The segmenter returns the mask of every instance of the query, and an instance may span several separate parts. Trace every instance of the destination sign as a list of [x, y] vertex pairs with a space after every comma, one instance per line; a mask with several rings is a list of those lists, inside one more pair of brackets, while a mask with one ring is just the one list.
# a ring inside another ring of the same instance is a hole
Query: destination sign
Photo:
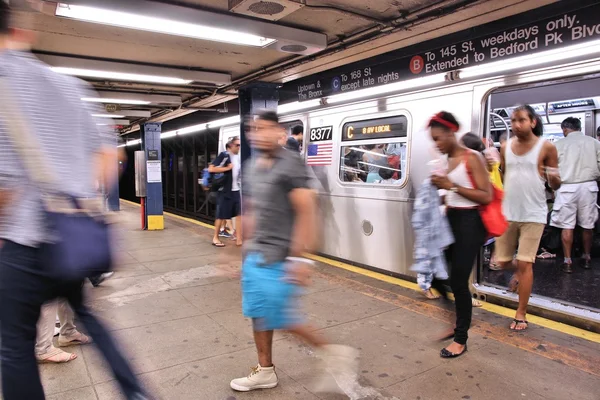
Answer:
[[558, 110], [562, 110], [574, 108], [591, 108], [595, 107], [595, 103], [593, 99], [578, 99], [576, 100], [572, 100], [553, 103], [549, 103], [549, 110], [550, 112]]
[[365, 121], [359, 121], [347, 123], [343, 126], [342, 133], [343, 131], [342, 141], [347, 141], [403, 137], [407, 137], [407, 118], [403, 116], [398, 116], [396, 117], [385, 118]]
[[[295, 93], [295, 100], [303, 101], [374, 87], [412, 78], [447, 72], [531, 54], [600, 39], [600, 3], [536, 22], [509, 29], [475, 39], [466, 40], [447, 46], [405, 57], [406, 53], [410, 54], [411, 48], [401, 50], [328, 71], [315, 77], [311, 77], [288, 83], [283, 88], [284, 92]], [[539, 9], [525, 14], [528, 22], [539, 17]], [[516, 17], [511, 17], [497, 22], [505, 26], [511, 24]], [[452, 36], [459, 37], [472, 37], [467, 30]], [[583, 2], [569, 1], [570, 4]]]

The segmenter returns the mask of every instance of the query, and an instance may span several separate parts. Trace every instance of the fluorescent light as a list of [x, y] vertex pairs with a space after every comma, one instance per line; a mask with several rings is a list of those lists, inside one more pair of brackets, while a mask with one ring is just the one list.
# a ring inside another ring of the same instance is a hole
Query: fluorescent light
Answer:
[[277, 40], [252, 34], [225, 29], [190, 23], [181, 22], [163, 18], [151, 17], [137, 14], [92, 7], [59, 3], [56, 9], [57, 16], [126, 28], [148, 31], [165, 34], [222, 42], [259, 47], [266, 47]]
[[369, 97], [386, 94], [402, 90], [410, 89], [422, 86], [432, 85], [445, 82], [445, 77], [443, 73], [430, 76], [403, 81], [372, 88], [364, 89], [346, 93], [337, 94], [327, 98], [327, 103], [332, 104]]
[[93, 117], [100, 118], [122, 118], [126, 117], [124, 115], [110, 114], [92, 114]]
[[184, 135], [186, 134], [199, 132], [204, 130], [207, 129], [207, 125], [208, 124], [204, 123], [202, 124], [196, 125], [177, 130], [177, 135]]
[[132, 146], [137, 145], [141, 143], [141, 139], [134, 139], [136, 140], [128, 141], [126, 144], [126, 146]]
[[177, 135], [177, 131], [168, 131], [170, 132], [165, 132], [160, 134], [161, 139], [173, 137]]
[[150, 103], [152, 102], [148, 101], [129, 99], [123, 99], [103, 98], [83, 98], [80, 100], [88, 102], [105, 103], [117, 104], [132, 105], [145, 105], [152, 104]]
[[277, 110], [278, 114], [284, 114], [302, 110], [319, 106], [322, 102], [318, 99], [315, 99], [302, 102], [296, 102], [285, 104], [278, 106]]
[[207, 128], [215, 128], [227, 125], [231, 125], [233, 124], [240, 123], [240, 119], [239, 114], [235, 116], [229, 117], [218, 120], [212, 121], [207, 124]]
[[147, 82], [168, 84], [181, 85], [186, 85], [194, 81], [190, 80], [186, 80], [180, 78], [170, 77], [127, 73], [108, 71], [63, 67], [50, 67], [54, 71], [63, 74], [81, 77], [85, 77], [109, 79], [126, 81]]
[[476, 66], [466, 68], [460, 71], [460, 78], [465, 79], [501, 72], [509, 70], [520, 69], [548, 63], [555, 63], [564, 61], [568, 59], [582, 56], [591, 55], [600, 52], [600, 40], [596, 40], [589, 42], [570, 46], [565, 48], [546, 51], [537, 54], [517, 57], [509, 60], [494, 62], [487, 64]]

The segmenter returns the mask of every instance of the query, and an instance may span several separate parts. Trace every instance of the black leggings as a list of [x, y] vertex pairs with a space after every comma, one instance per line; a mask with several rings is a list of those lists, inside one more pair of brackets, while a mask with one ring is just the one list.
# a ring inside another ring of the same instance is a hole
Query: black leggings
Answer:
[[455, 241], [446, 251], [445, 255], [449, 266], [450, 274], [450, 281], [434, 280], [431, 285], [447, 299], [447, 284], [451, 287], [455, 299], [456, 315], [456, 324], [454, 341], [462, 345], [466, 344], [472, 316], [472, 303], [469, 285], [469, 278], [477, 255], [485, 242], [486, 232], [479, 213], [478, 209], [458, 209], [448, 208], [447, 216]]

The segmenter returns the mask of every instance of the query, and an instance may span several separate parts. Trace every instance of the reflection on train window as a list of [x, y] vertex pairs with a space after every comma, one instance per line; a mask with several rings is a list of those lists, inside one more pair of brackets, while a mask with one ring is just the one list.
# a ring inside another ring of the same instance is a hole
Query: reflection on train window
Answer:
[[406, 172], [406, 157], [407, 151], [406, 141], [402, 140], [389, 143], [361, 145], [357, 144], [342, 146], [341, 150], [340, 173], [340, 179], [344, 182], [367, 183], [372, 184], [399, 185], [404, 181]]
[[406, 116], [389, 117], [359, 121], [354, 121], [344, 124], [342, 131], [342, 141], [340, 165], [340, 181], [347, 182], [392, 185], [400, 185], [406, 178], [406, 164], [408, 124], [408, 120]]

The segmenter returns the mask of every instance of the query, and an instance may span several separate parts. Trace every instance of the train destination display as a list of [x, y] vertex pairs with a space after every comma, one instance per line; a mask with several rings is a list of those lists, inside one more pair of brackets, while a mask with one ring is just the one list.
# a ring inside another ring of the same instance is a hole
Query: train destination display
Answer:
[[345, 124], [342, 131], [343, 132], [342, 141], [347, 141], [388, 138], [403, 137], [407, 137], [407, 118], [403, 116], [395, 116], [397, 117], [383, 118], [374, 120], [350, 122]]
[[369, 66], [362, 62], [360, 68], [341, 67], [321, 74], [317, 77], [303, 79], [289, 84], [297, 93], [297, 100], [302, 101], [373, 87], [408, 79], [456, 70], [531, 54], [600, 39], [600, 4], [591, 6], [519, 27], [513, 28], [475, 39], [468, 40], [422, 53]]

